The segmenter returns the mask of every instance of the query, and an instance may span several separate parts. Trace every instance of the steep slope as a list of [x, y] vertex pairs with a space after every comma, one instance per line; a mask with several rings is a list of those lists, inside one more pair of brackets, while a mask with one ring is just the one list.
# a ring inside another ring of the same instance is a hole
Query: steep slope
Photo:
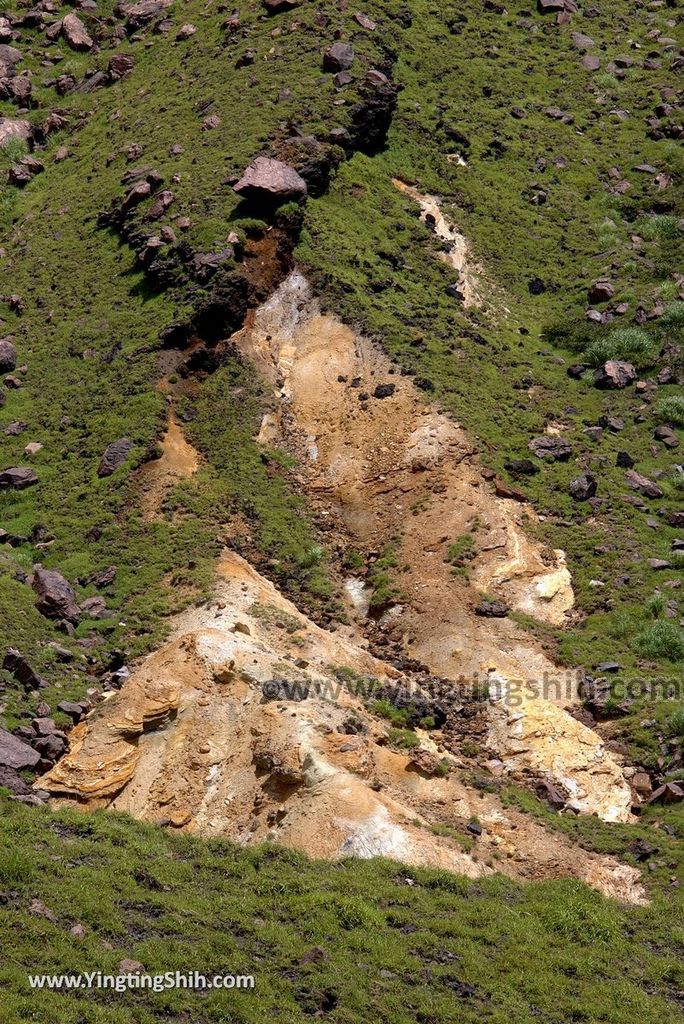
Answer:
[[[179, 905], [192, 906], [203, 858], [236, 859], [236, 876], [271, 856], [314, 879], [348, 876], [364, 894], [309, 930], [301, 904], [287, 926], [312, 938], [378, 929], [382, 948], [417, 928], [411, 913], [445, 915], [449, 964], [473, 938], [458, 924], [463, 908], [423, 902], [401, 912], [367, 911], [386, 866], [359, 863], [380, 854], [405, 862], [380, 900], [397, 907], [403, 877], [453, 894], [478, 885], [495, 923], [472, 942], [510, 947], [501, 982], [470, 992], [472, 977], [492, 978], [479, 955], [432, 1000], [409, 994], [443, 964], [439, 926], [425, 940], [436, 956], [412, 974], [392, 960], [384, 1002], [357, 955], [288, 990], [288, 1018], [460, 1020], [472, 996], [472, 1016], [519, 1020], [674, 1018], [681, 1003], [682, 698], [682, 329], [681, 15], [667, 4], [592, 6], [542, 0], [536, 9], [371, 0], [358, 11], [342, 0], [251, 0], [233, 12], [194, 0], [58, 6], [47, 1], [0, 15], [0, 364], [0, 623], [0, 785], [9, 791], [0, 910], [20, 935], [63, 926], [49, 914], [73, 837], [100, 828], [108, 846], [89, 877], [110, 902], [121, 895], [110, 877], [116, 842], [176, 861]], [[562, 969], [581, 993], [554, 996], [551, 970], [519, 968], [533, 931], [569, 941]], [[114, 1012], [122, 1021], [197, 1014], [179, 994], [155, 1005], [128, 996]], [[278, 1003], [271, 991], [250, 1009], [210, 997], [207, 1019], [260, 1019]], [[152, 934], [113, 913], [94, 928], [93, 961], [111, 966], [109, 929]], [[48, 993], [33, 1008], [11, 966], [11, 1009], [17, 1019], [55, 1018]], [[105, 1020], [110, 1006], [76, 996], [65, 1003], [72, 1020]], [[155, 933], [173, 959], [187, 953], [175, 921]], [[282, 931], [247, 945], [262, 962], [269, 944], [284, 972]], [[264, 854], [211, 845], [210, 836], [270, 844]], [[221, 949], [219, 917], [202, 930], [202, 950]], [[270, 845], [273, 841], [336, 863], [311, 865]], [[608, 908], [582, 882], [633, 906]], [[331, 978], [350, 968], [359, 998]], [[624, 982], [614, 979], [616, 961], [631, 955]], [[136, 892], [142, 918], [160, 909]], [[22, 952], [23, 962], [46, 963], [42, 951]], [[282, 892], [301, 892], [287, 869]], [[54, 810], [71, 801], [87, 816]], [[150, 831], [114, 810], [155, 823]]]

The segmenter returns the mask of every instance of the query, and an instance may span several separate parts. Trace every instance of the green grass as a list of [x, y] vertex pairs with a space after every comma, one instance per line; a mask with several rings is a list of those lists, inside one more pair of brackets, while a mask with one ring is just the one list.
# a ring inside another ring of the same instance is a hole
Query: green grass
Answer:
[[[349, 125], [358, 86], [339, 93], [319, 69], [323, 42], [340, 25], [353, 39], [360, 67], [384, 66], [403, 88], [386, 149], [373, 156], [358, 153], [340, 167], [328, 194], [309, 202], [298, 252], [329, 308], [377, 339], [434, 403], [457, 418], [477, 441], [484, 462], [506, 478], [505, 461], [529, 457], [528, 440], [559, 419], [576, 455], [520, 483], [544, 519], [528, 530], [567, 553], [577, 594], [577, 624], [544, 637], [565, 663], [589, 667], [617, 657], [625, 671], [678, 680], [684, 652], [678, 567], [655, 573], [645, 559], [668, 556], [677, 530], [646, 519], [683, 507], [675, 452], [651, 448], [654, 419], [682, 426], [681, 399], [674, 384], [660, 386], [651, 408], [632, 389], [608, 395], [566, 375], [569, 363], [628, 357], [651, 376], [682, 341], [684, 303], [678, 302], [684, 158], [675, 140], [648, 138], [644, 124], [659, 80], [636, 63], [623, 78], [583, 73], [567, 27], [511, 8], [502, 14], [476, 3], [370, 0], [362, 8], [379, 23], [370, 34], [328, 0], [271, 19], [255, 1], [239, 11], [244, 33], [226, 41], [220, 10], [190, 0], [171, 12], [173, 31], [120, 45], [136, 59], [132, 76], [108, 89], [59, 97], [45, 82], [42, 33], [21, 29], [36, 102], [28, 117], [41, 123], [48, 109], [62, 110], [70, 123], [38, 153], [47, 169], [21, 191], [5, 185], [5, 170], [26, 151], [14, 143], [0, 155], [0, 242], [3, 277], [23, 300], [23, 313], [0, 302], [0, 334], [13, 334], [28, 372], [19, 390], [7, 390], [1, 425], [21, 419], [28, 429], [2, 438], [4, 465], [23, 464], [26, 442], [40, 440], [37, 488], [0, 495], [1, 526], [22, 540], [0, 548], [0, 644], [19, 646], [50, 685], [29, 698], [1, 672], [3, 720], [10, 727], [33, 716], [38, 702], [81, 697], [121, 653], [128, 660], [160, 643], [172, 613], [209, 592], [217, 553], [228, 539], [311, 611], [336, 612], [333, 563], [294, 485], [293, 461], [253, 442], [271, 390], [232, 353], [178, 405], [188, 436], [204, 458], [196, 476], [174, 488], [157, 520], [142, 517], [140, 466], [156, 454], [167, 411], [156, 385], [168, 365], [159, 334], [207, 299], [207, 288], [185, 278], [170, 245], [160, 252], [169, 279], [163, 292], [146, 279], [129, 246], [96, 226], [97, 215], [122, 194], [128, 147], [136, 141], [177, 197], [171, 211], [191, 219], [183, 240], [200, 254], [223, 248], [230, 233], [257, 239], [266, 223], [244, 213], [226, 182], [291, 122], [306, 137]], [[636, 827], [553, 814], [526, 792], [505, 797], [579, 845], [633, 860], [629, 843], [643, 837], [660, 849], [646, 877], [653, 905], [626, 909], [571, 881], [520, 887], [498, 876], [474, 882], [450, 874], [377, 862], [316, 863], [270, 846], [247, 850], [160, 831], [117, 815], [52, 813], [3, 802], [0, 817], [0, 926], [5, 937], [0, 982], [2, 1020], [73, 1024], [229, 1021], [421, 1022], [672, 1022], [681, 1019], [682, 963], [681, 851], [682, 809], [648, 809]], [[122, 957], [140, 959], [153, 972], [184, 967], [257, 973], [257, 994], [30, 994], [25, 971], [115, 970]], [[486, 308], [466, 315], [447, 289], [454, 279], [414, 204], [390, 183], [395, 175], [441, 197], [482, 266]], [[82, 599], [95, 593], [88, 575], [116, 563], [116, 580], [104, 593], [112, 615], [67, 638], [36, 612], [26, 577], [38, 560], [65, 573]], [[645, 692], [615, 731], [640, 764], [677, 772], [681, 711]], [[637, 18], [627, 0], [616, 0], [588, 29], [607, 59], [635, 44], [648, 53], [652, 26], [668, 33], [669, 9], [650, 8]], [[640, 472], [661, 475], [666, 494], [644, 513], [629, 503], [617, 451], [632, 452]], [[599, 329], [585, 321], [588, 285], [608, 273], [628, 314]], [[396, 553], [390, 547], [367, 572], [376, 613], [401, 598]], [[573, 503], [566, 490], [577, 460], [596, 470], [606, 504], [591, 512]], [[124, 433], [136, 444], [125, 467], [101, 481], [95, 472], [104, 447]], [[48, 50], [62, 72], [105, 67], [111, 51], [79, 56], [59, 42]], [[589, 443], [583, 429], [609, 413], [624, 419], [624, 430]], [[409, 750], [418, 740], [386, 707], [393, 743]], [[668, 190], [632, 168], [644, 161], [673, 176]], [[188, 44], [171, 46], [174, 30], [189, 20], [200, 29]], [[58, 663], [48, 644], [55, 640], [74, 651], [73, 665]], [[28, 912], [31, 899], [41, 899], [57, 917], [56, 924]], [[573, 127], [546, 117], [551, 103], [572, 111]], [[639, 326], [633, 316], [664, 303], [663, 316]], [[465, 539], [457, 537], [446, 558], [466, 560]], [[615, 165], [631, 187], [616, 192], [610, 172]], [[114, 2], [104, 0], [97, 15], [105, 30]], [[219, 129], [201, 129], [207, 112], [221, 117]], [[352, 691], [369, 681], [338, 671]], [[256, 53], [252, 66], [234, 66], [248, 47]], [[361, 568], [366, 558], [351, 551], [345, 567]], [[663, 594], [675, 605], [675, 619], [664, 618]], [[83, 941], [68, 933], [75, 921], [87, 928]], [[0, 115], [15, 116], [16, 107], [0, 101]], [[465, 740], [464, 753], [483, 755], [476, 743]], [[146, 230], [142, 203], [133, 222]], [[548, 201], [529, 202], [542, 186]], [[61, 144], [71, 155], [53, 162]], [[322, 958], [304, 959], [318, 945]]]
[[[581, 1020], [631, 1024], [634, 1019], [665, 1024], [681, 1020], [675, 996], [683, 981], [677, 940], [663, 931], [661, 902], [646, 908], [624, 908], [574, 881], [549, 882], [521, 887], [499, 875], [473, 881], [438, 870], [409, 868], [383, 860], [321, 863], [271, 845], [244, 850], [220, 840], [204, 841], [159, 830], [117, 814], [37, 811], [3, 801], [0, 819], [0, 927], [10, 940], [0, 968], [3, 1020], [69, 1024], [151, 1024], [162, 1019], [260, 1022], [270, 1017], [295, 1024], [322, 1014], [337, 1024], [360, 1024], [371, 1019], [399, 1024], [491, 1021], [495, 1024]], [[256, 990], [200, 994], [186, 990], [155, 992], [30, 992], [26, 974], [98, 971], [116, 974], [121, 959], [137, 959], [151, 975], [178, 970], [256, 975]], [[55, 916], [55, 922], [29, 912], [31, 901], [38, 900]], [[69, 929], [77, 922], [85, 928], [84, 938], [74, 940]]]
[[663, 620], [652, 624], [634, 637], [634, 646], [638, 653], [649, 659], [666, 659], [671, 662], [681, 662], [684, 658], [684, 630], [673, 622]]
[[677, 395], [673, 395], [661, 400], [656, 407], [656, 413], [659, 419], [669, 422], [680, 427], [684, 427], [684, 397]]

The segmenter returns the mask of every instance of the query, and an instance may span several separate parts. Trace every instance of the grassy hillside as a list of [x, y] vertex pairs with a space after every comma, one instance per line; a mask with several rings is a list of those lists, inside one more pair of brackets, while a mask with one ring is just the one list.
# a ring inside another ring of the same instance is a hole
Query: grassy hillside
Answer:
[[[14, 336], [20, 366], [0, 389], [1, 467], [32, 466], [39, 483], [0, 496], [0, 664], [8, 646], [24, 653], [47, 687], [29, 693], [0, 667], [0, 725], [25, 728], [40, 708], [103, 687], [110, 671], [156, 647], [176, 610], [208, 595], [219, 550], [229, 540], [323, 623], [339, 613], [336, 560], [297, 489], [289, 459], [254, 442], [270, 390], [231, 348], [209, 336], [213, 316], [228, 335], [296, 259], [312, 276], [324, 305], [374, 337], [427, 394], [473, 433], [485, 464], [527, 495], [542, 518], [540, 536], [568, 553], [578, 610], [566, 631], [526, 621], [569, 666], [619, 662], [613, 685], [640, 679], [632, 705], [607, 728], [629, 758], [663, 780], [683, 778], [684, 704], [653, 693], [653, 679], [681, 686], [684, 650], [681, 537], [682, 485], [683, 181], [680, 14], [674, 6], [600, 2], [560, 24], [526, 4], [369, 0], [361, 6], [310, 0], [271, 16], [259, 0], [242, 3], [237, 21], [223, 5], [177, 2], [136, 28], [107, 0], [79, 12], [98, 46], [85, 54], [46, 36], [46, 25], [73, 10], [65, 5], [37, 20], [24, 5], [8, 7], [33, 95], [26, 111], [0, 98], [0, 118], [26, 118], [35, 128], [31, 154], [45, 167], [21, 188], [8, 175], [30, 152], [16, 140], [0, 151], [0, 337]], [[246, 850], [165, 832], [119, 816], [54, 813], [1, 799], [0, 920], [5, 941], [0, 976], [0, 1016], [10, 1022], [301, 1021], [320, 1016], [343, 1024], [362, 1021], [675, 1022], [682, 1009], [681, 806], [646, 810], [639, 825], [620, 827], [553, 814], [526, 793], [511, 790], [507, 798], [581, 844], [635, 862], [635, 840], [645, 841], [650, 907], [629, 911], [570, 881], [518, 887], [498, 876], [480, 883], [383, 862], [322, 865], [272, 847]], [[180, 968], [256, 973], [258, 991], [226, 995], [29, 993], [25, 971], [116, 970], [121, 959], [137, 959], [151, 972]], [[453, 294], [454, 274], [438, 257], [439, 243], [394, 177], [434, 196], [468, 240], [481, 271], [485, 307], [466, 312]], [[168, 414], [162, 379], [202, 460], [197, 475], [175, 487], [154, 519], [143, 515], [144, 466], [157, 457]], [[305, 209], [255, 210], [239, 200], [231, 186], [251, 159], [266, 150], [290, 158], [313, 183]], [[80, 600], [103, 595], [107, 616], [82, 619], [71, 636], [37, 611], [28, 578], [36, 562], [65, 574]], [[382, 71], [397, 102], [384, 146], [370, 133], [368, 70]], [[594, 370], [612, 356], [634, 362], [641, 386], [606, 392], [593, 386]], [[551, 423], [574, 445], [569, 462], [542, 462], [527, 447]], [[349, 85], [323, 71], [322, 51], [339, 36], [356, 50]], [[110, 476], [97, 475], [104, 449], [122, 436], [133, 442], [125, 462]], [[618, 451], [663, 492], [653, 499], [629, 489]], [[133, 183], [148, 176], [156, 182], [151, 195], [123, 217], [120, 204]], [[577, 503], [567, 487], [585, 469], [598, 480], [596, 500]], [[113, 58], [132, 57], [131, 71], [89, 92]], [[589, 302], [589, 289], [606, 277], [615, 293], [607, 302]], [[149, 220], [161, 191], [173, 193], [163, 218]], [[516, 477], [506, 464], [530, 458], [537, 472]], [[103, 588], [92, 577], [112, 565], [117, 573]], [[653, 436], [669, 423], [678, 448]]]
[[[345, 1024], [373, 1019], [385, 1022], [536, 1021], [674, 1022], [681, 1019], [681, 945], [663, 924], [664, 905], [659, 898], [650, 909], [626, 911], [579, 884], [566, 881], [520, 888], [498, 876], [474, 882], [435, 870], [416, 870], [387, 861], [319, 863], [269, 845], [244, 851], [227, 844], [169, 835], [120, 815], [38, 812], [5, 803], [0, 821], [0, 923], [11, 943], [0, 969], [3, 1019], [71, 1022], [236, 1021], [304, 1021], [320, 1018]], [[178, 970], [256, 975], [255, 990], [204, 994], [180, 990], [171, 992], [30, 992], [25, 973], [98, 971], [116, 975], [122, 959], [137, 961], [150, 975]], [[83, 934], [74, 939], [73, 926], [82, 925]]]

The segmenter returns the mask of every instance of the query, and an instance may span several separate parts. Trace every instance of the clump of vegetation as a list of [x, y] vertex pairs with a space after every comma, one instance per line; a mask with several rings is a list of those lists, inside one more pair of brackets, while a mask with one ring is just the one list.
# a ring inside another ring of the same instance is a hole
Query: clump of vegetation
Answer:
[[676, 624], [667, 620], [660, 620], [648, 626], [641, 632], [634, 637], [633, 645], [638, 654], [649, 659], [666, 659], [671, 662], [677, 663], [684, 660], [684, 630]]
[[396, 544], [390, 544], [372, 566], [368, 574], [368, 583], [372, 589], [369, 602], [369, 607], [372, 612], [379, 613], [386, 609], [397, 601], [401, 595], [401, 591], [391, 570], [398, 568], [399, 564], [396, 552], [397, 548]]
[[394, 705], [386, 698], [382, 698], [371, 702], [369, 709], [375, 715], [385, 718], [391, 722], [396, 726], [404, 726], [409, 720], [411, 716], [411, 711], [407, 708], [399, 708]]
[[639, 368], [651, 366], [655, 363], [659, 352], [659, 345], [654, 335], [638, 327], [626, 327], [612, 331], [607, 335], [591, 343], [584, 351], [584, 357], [590, 365], [597, 366], [609, 360], [623, 360], [631, 362]]
[[409, 750], [416, 749], [420, 744], [420, 740], [413, 730], [400, 728], [391, 728], [388, 735], [390, 745], [402, 750]]
[[658, 418], [679, 427], [684, 427], [684, 397], [677, 395], [673, 395], [662, 399], [656, 404], [656, 414]]
[[669, 734], [676, 738], [684, 740], [684, 705], [675, 710], [668, 720], [667, 725]]

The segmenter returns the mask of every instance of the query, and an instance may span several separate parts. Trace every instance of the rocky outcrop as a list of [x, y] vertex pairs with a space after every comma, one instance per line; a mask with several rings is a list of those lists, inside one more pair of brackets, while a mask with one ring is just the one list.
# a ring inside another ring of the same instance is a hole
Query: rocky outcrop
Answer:
[[[355, 679], [373, 681], [390, 691], [399, 684], [399, 673], [338, 633], [328, 633], [313, 624], [238, 555], [226, 551], [221, 563], [215, 601], [179, 616], [173, 637], [126, 682], [121, 692], [71, 731], [68, 752], [39, 782], [61, 802], [126, 811], [151, 822], [208, 836], [224, 836], [241, 844], [269, 839], [320, 858], [388, 856], [408, 863], [447, 868], [474, 878], [490, 873], [489, 852], [505, 853], [496, 868], [515, 877], [544, 878], [567, 874], [632, 903], [643, 901], [638, 871], [549, 836], [531, 817], [502, 806], [495, 795], [468, 790], [449, 769], [428, 735], [419, 732], [420, 748], [406, 754], [387, 745], [387, 731], [340, 680], [343, 668]], [[443, 820], [466, 833], [471, 822], [478, 846], [470, 855], [448, 836], [430, 831]]]

